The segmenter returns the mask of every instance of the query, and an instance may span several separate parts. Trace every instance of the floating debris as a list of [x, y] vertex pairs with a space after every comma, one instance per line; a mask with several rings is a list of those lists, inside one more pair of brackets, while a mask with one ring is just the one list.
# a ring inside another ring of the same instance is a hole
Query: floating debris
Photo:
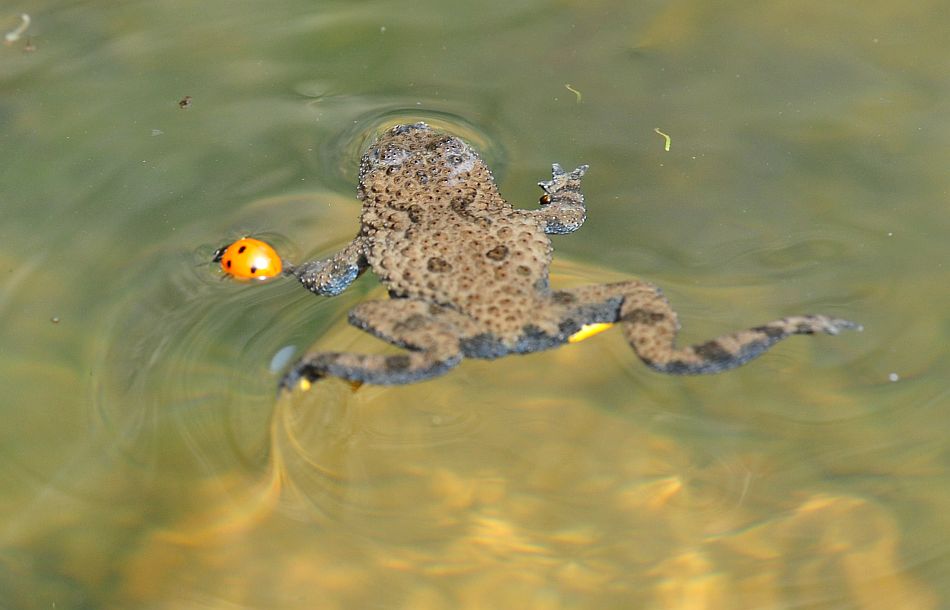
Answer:
[[891, 372], [888, 376], [889, 381], [894, 382], [895, 382], [899, 381], [900, 377], [896, 372]]
[[296, 347], [293, 345], [287, 345], [277, 350], [277, 351], [272, 358], [268, 368], [270, 372], [275, 373], [280, 371], [290, 363], [292, 358], [296, 352]]
[[19, 40], [21, 36], [27, 29], [31, 22], [31, 17], [27, 14], [23, 13], [21, 16], [21, 22], [19, 26], [13, 30], [5, 34], [3, 43], [9, 46]]
[[582, 99], [582, 95], [581, 92], [575, 89], [569, 84], [565, 84], [565, 88], [575, 94], [577, 103], [581, 103]]
[[658, 128], [654, 128], [654, 131], [665, 139], [664, 149], [666, 152], [670, 152], [671, 142], [671, 137], [667, 134], [663, 132]]
[[191, 107], [192, 103], [192, 96], [186, 95], [177, 103], [181, 109], [187, 109]]

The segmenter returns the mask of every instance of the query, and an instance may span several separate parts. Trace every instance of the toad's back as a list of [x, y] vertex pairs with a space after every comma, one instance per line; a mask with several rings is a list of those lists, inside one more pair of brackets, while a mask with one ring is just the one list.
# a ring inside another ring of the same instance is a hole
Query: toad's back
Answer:
[[499, 195], [490, 170], [470, 147], [458, 138], [434, 132], [420, 124], [394, 128], [382, 136], [362, 159], [358, 194], [363, 203], [360, 234], [367, 240], [366, 259], [393, 294], [448, 305], [484, 323], [486, 330], [502, 337], [517, 334], [538, 312], [538, 300], [547, 294], [547, 276], [551, 255], [550, 241], [534, 217], [513, 208]]

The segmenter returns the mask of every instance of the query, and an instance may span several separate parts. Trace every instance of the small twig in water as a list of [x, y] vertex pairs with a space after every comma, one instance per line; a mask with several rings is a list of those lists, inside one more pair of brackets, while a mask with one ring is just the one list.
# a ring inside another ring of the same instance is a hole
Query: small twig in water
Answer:
[[653, 130], [660, 135], [665, 138], [664, 150], [668, 152], [670, 151], [671, 143], [671, 137], [665, 133], [660, 130], [658, 127]]
[[575, 94], [577, 103], [581, 103], [582, 99], [582, 95], [581, 92], [575, 89], [569, 84], [565, 84], [565, 88]]
[[19, 26], [13, 30], [5, 34], [4, 39], [4, 43], [8, 46], [19, 40], [21, 36], [27, 29], [31, 22], [31, 17], [27, 14], [23, 13], [21, 16], [21, 22]]

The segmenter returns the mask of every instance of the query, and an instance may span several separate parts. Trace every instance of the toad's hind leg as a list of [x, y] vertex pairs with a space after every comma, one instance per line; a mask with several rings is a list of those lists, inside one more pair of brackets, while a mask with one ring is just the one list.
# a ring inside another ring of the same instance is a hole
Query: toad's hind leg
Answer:
[[338, 352], [321, 352], [308, 355], [297, 362], [281, 381], [280, 388], [291, 390], [305, 381], [312, 382], [330, 376], [358, 382], [383, 385], [395, 385], [424, 380], [443, 374], [458, 364], [462, 357], [458, 337], [471, 323], [469, 319], [451, 310], [419, 301], [407, 299], [392, 299], [361, 303], [351, 310], [349, 320], [351, 324], [397, 346], [411, 350], [406, 353], [393, 355]]
[[606, 307], [612, 309], [615, 316], [614, 321], [622, 323], [625, 336], [637, 354], [650, 368], [663, 373], [688, 375], [716, 373], [737, 367], [759, 356], [780, 340], [796, 334], [836, 334], [845, 329], [861, 329], [860, 325], [850, 321], [821, 315], [805, 315], [788, 317], [719, 337], [703, 343], [679, 348], [675, 347], [675, 338], [679, 327], [676, 314], [658, 288], [636, 280], [615, 284], [585, 287], [568, 292], [578, 297], [579, 311], [596, 309], [595, 303], [599, 301]]

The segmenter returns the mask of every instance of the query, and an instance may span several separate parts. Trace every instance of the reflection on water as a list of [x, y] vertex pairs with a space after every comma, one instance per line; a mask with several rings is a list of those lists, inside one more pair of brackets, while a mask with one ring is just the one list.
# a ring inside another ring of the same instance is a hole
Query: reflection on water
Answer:
[[[950, 483], [943, 423], [949, 405], [946, 313], [947, 149], [946, 15], [938, 2], [771, 5], [631, 2], [360, 5], [279, 0], [263, 11], [227, 2], [72, 3], [54, 0], [0, 14], [0, 34], [18, 27], [21, 10], [31, 10], [30, 37], [0, 48], [0, 384], [0, 608], [360, 608], [935, 609], [948, 607]], [[661, 284], [679, 312], [686, 341], [801, 311], [823, 311], [863, 322], [863, 335], [789, 341], [752, 365], [725, 375], [691, 379], [663, 377], [645, 370], [616, 331], [548, 353], [465, 363], [439, 380], [400, 388], [359, 387], [328, 379], [307, 393], [275, 396], [282, 361], [309, 348], [376, 352], [391, 348], [345, 324], [346, 310], [383, 292], [370, 276], [333, 300], [314, 297], [287, 279], [247, 286], [223, 280], [209, 261], [213, 250], [238, 235], [266, 236], [291, 262], [334, 251], [357, 231], [358, 203], [353, 196], [359, 154], [379, 128], [422, 119], [474, 142], [515, 205], [533, 206], [551, 162], [590, 163], [589, 222], [578, 234], [556, 239], [555, 285], [565, 286], [643, 277]], [[653, 128], [672, 135], [668, 153]]]
[[[173, 601], [182, 583], [220, 598], [265, 608], [287, 599], [274, 591], [299, 591], [298, 604], [319, 601], [321, 607], [365, 607], [395, 597], [397, 607], [626, 607], [688, 608], [781, 607], [806, 602], [829, 607], [937, 608], [933, 591], [905, 572], [907, 564], [898, 551], [902, 538], [890, 509], [864, 497], [790, 486], [770, 475], [769, 458], [758, 451], [703, 454], [703, 444], [678, 440], [663, 423], [639, 434], [625, 421], [595, 422], [583, 404], [550, 397], [508, 409], [492, 428], [476, 413], [460, 414], [451, 405], [464, 404], [464, 396], [411, 389], [407, 398], [394, 404], [379, 389], [352, 390], [347, 384], [335, 381], [301, 399], [277, 401], [269, 426], [269, 456], [265, 467], [215, 477], [192, 487], [193, 503], [186, 517], [153, 532], [132, 555], [124, 598], [140, 604], [156, 597]], [[501, 396], [488, 396], [484, 403], [502, 404]], [[231, 572], [255, 575], [236, 582]], [[776, 485], [785, 489], [783, 498], [774, 496]], [[571, 357], [553, 364], [572, 367]]]

